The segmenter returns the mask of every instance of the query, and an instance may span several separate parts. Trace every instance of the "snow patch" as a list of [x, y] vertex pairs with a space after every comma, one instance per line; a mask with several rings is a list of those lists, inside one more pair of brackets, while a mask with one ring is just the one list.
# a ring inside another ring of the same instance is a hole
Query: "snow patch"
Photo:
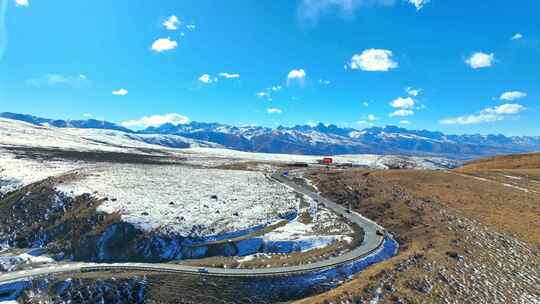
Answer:
[[98, 211], [110, 214], [118, 212], [122, 215], [122, 219], [145, 231], [159, 231], [191, 237], [201, 237], [242, 230], [265, 223], [276, 222], [288, 214], [295, 211], [298, 204], [295, 193], [282, 185], [271, 180], [260, 172], [210, 169], [197, 169], [181, 166], [108, 164], [92, 169], [84, 178], [60, 184], [58, 190], [73, 196], [87, 193], [94, 194], [109, 199], [99, 207]]

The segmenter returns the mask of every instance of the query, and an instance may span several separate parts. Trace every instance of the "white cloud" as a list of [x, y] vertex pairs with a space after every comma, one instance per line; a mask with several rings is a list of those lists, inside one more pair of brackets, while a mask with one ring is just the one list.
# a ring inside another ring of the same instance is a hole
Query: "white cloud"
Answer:
[[268, 114], [281, 114], [282, 112], [282, 110], [277, 108], [268, 108], [267, 111]]
[[390, 117], [402, 117], [414, 115], [414, 111], [406, 109], [399, 109], [401, 110], [397, 110], [389, 114]]
[[218, 75], [220, 76], [227, 79], [239, 78], [240, 76], [240, 74], [232, 73], [234, 74], [223, 72]]
[[498, 121], [503, 119], [503, 117], [492, 114], [472, 114], [474, 115], [461, 116], [450, 118], [444, 119], [440, 121], [441, 124], [452, 125], [465, 125], [485, 123]]
[[521, 33], [517, 33], [510, 39], [513, 40], [518, 40], [523, 38], [523, 35]]
[[408, 0], [408, 2], [416, 7], [417, 11], [421, 10], [426, 4], [430, 3], [430, 0]]
[[401, 98], [403, 97], [398, 97], [398, 98], [391, 102], [390, 105], [395, 108], [406, 109], [410, 109], [414, 107], [415, 103], [415, 102], [411, 97]]
[[500, 100], [511, 101], [519, 99], [524, 98], [528, 95], [526, 93], [517, 91], [511, 91], [509, 92], [505, 92], [498, 98], [502, 99]]
[[363, 106], [365, 107], [369, 107], [369, 103], [367, 102], [363, 102]]
[[272, 94], [276, 92], [279, 92], [282, 88], [282, 86], [278, 85], [277, 85], [269, 88], [267, 88], [260, 92], [256, 93], [256, 96], [260, 98], [264, 98], [270, 101], [272, 100]]
[[368, 49], [359, 54], [355, 54], [352, 58], [350, 64], [349, 63], [351, 69], [355, 70], [359, 69], [365, 71], [381, 71], [385, 72], [398, 67], [398, 63], [392, 60], [393, 53], [389, 50], [381, 49]]
[[75, 76], [68, 76], [57, 74], [49, 73], [51, 74], [45, 74], [39, 77], [31, 78], [26, 80], [26, 84], [36, 87], [50, 86], [52, 87], [56, 86], [61, 85], [69, 86], [77, 88], [83, 87], [89, 83], [89, 81], [86, 75], [82, 74]]
[[489, 54], [481, 52], [476, 52], [467, 59], [466, 59], [465, 63], [474, 69], [484, 68], [491, 67], [493, 64], [495, 60], [495, 55], [492, 53]]
[[371, 114], [369, 114], [368, 117], [368, 121], [373, 122], [377, 120], [377, 117], [375, 115]]
[[173, 15], [172, 15], [163, 22], [163, 26], [167, 29], [169, 30], [173, 30], [173, 31], [178, 29], [178, 25], [180, 24], [180, 21], [177, 16]]
[[118, 96], [124, 96], [128, 94], [130, 92], [127, 89], [121, 88], [120, 89], [112, 91], [112, 94]]
[[298, 8], [298, 13], [301, 20], [310, 22], [311, 23], [317, 23], [320, 17], [328, 12], [337, 11], [344, 15], [349, 15], [353, 14], [355, 10], [361, 7], [374, 6], [392, 6], [396, 1], [394, 0], [302, 0]]
[[491, 113], [501, 115], [510, 115], [517, 114], [525, 110], [525, 107], [519, 104], [504, 104], [496, 107], [488, 108], [484, 109], [483, 112], [487, 113]]
[[29, 5], [30, 5], [28, 0], [15, 0], [14, 3], [15, 1], [15, 6], [20, 7], [29, 7]]
[[465, 125], [485, 123], [494, 122], [503, 120], [506, 116], [518, 114], [527, 109], [525, 107], [519, 104], [505, 104], [495, 107], [486, 108], [479, 112], [475, 114], [455, 117], [451, 118], [444, 119], [440, 121], [441, 124], [454, 125]]
[[218, 81], [217, 78], [213, 78], [208, 74], [203, 74], [197, 79], [202, 83], [206, 84], [210, 84]]
[[403, 125], [407, 125], [411, 124], [411, 122], [407, 120], [402, 120], [398, 123]]
[[330, 85], [331, 83], [331, 81], [322, 79], [319, 79], [318, 82], [319, 84], [326, 85]]
[[405, 90], [409, 96], [416, 97], [422, 92], [422, 89], [415, 89], [411, 87], [407, 87]]
[[288, 73], [287, 80], [287, 85], [290, 85], [292, 82], [297, 81], [302, 85], [304, 82], [307, 74], [306, 73], [303, 69], [293, 69]]
[[256, 93], [256, 96], [260, 98], [268, 98], [271, 96], [266, 92], [258, 92], [260, 93]]
[[191, 24], [187, 25], [186, 24], [186, 28], [191, 31], [192, 30], [193, 30], [197, 27], [195, 25]]
[[84, 112], [83, 117], [88, 118], [94, 117], [93, 116], [93, 114], [89, 113], [85, 113]]
[[175, 113], [169, 113], [171, 114], [161, 115], [146, 116], [136, 120], [131, 120], [122, 122], [121, 124], [126, 127], [157, 127], [167, 123], [173, 124], [174, 125], [187, 124], [189, 121], [188, 117]]
[[178, 45], [179, 44], [175, 41], [168, 38], [161, 38], [153, 42], [151, 49], [154, 51], [159, 53], [175, 49]]

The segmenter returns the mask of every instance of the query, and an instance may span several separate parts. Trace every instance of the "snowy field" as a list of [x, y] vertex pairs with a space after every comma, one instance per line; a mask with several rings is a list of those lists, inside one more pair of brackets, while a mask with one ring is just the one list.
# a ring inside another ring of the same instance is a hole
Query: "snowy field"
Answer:
[[154, 150], [154, 154], [160, 151], [171, 154], [180, 150], [165, 147], [147, 142], [172, 142], [176, 141], [188, 144], [191, 146], [214, 147], [219, 147], [219, 145], [195, 140], [173, 135], [144, 135], [132, 134], [113, 130], [66, 128], [59, 128], [47, 126], [39, 126], [15, 120], [0, 118], [0, 146], [13, 146], [47, 148], [57, 148], [70, 150], [83, 151], [120, 152], [131, 153], [141, 153], [141, 149]]
[[302, 252], [308, 251], [325, 247], [339, 241], [344, 241], [348, 243], [352, 242], [352, 238], [350, 234], [354, 233], [351, 227], [339, 219], [337, 215], [324, 208], [316, 207], [311, 211], [313, 220], [309, 223], [302, 223], [298, 218], [264, 235], [263, 240], [267, 243], [296, 242]]
[[[125, 220], [147, 231], [160, 230], [183, 235], [206, 236], [235, 231], [278, 220], [280, 215], [295, 209], [299, 205], [292, 190], [268, 180], [261, 172], [211, 169], [220, 165], [247, 162], [258, 162], [267, 164], [300, 162], [316, 164], [322, 156], [310, 156], [243, 152], [214, 147], [209, 148], [207, 143], [177, 136], [139, 135], [116, 131], [92, 129], [58, 128], [47, 126], [37, 126], [23, 122], [0, 118], [0, 195], [46, 178], [61, 175], [72, 171], [85, 172], [82, 178], [59, 186], [60, 190], [72, 194], [93, 193], [110, 199], [102, 205], [101, 210], [108, 213], [120, 212]], [[10, 147], [39, 148], [91, 152], [117, 152], [182, 159], [185, 164], [198, 167], [109, 163], [93, 163], [89, 161], [76, 161], [57, 158], [52, 160], [38, 157], [23, 157], [5, 149]], [[334, 156], [335, 163], [346, 163], [380, 169], [385, 169], [397, 163], [418, 168], [436, 169], [447, 163], [445, 159], [435, 158], [365, 155]], [[292, 224], [267, 237], [276, 239], [310, 234], [311, 226]], [[167, 148], [147, 142], [179, 142], [187, 143], [194, 148], [182, 149]], [[260, 164], [262, 172], [271, 170], [273, 166]], [[307, 233], [296, 233], [301, 230]]]
[[76, 169], [82, 168], [88, 165], [83, 162], [53, 161], [42, 161], [18, 158], [14, 155], [5, 150], [0, 147], [0, 196], [4, 193], [16, 190], [32, 183], [40, 181], [53, 176], [62, 175]]
[[[180, 157], [187, 157], [186, 164], [210, 167], [248, 161], [288, 163], [295, 162], [302, 162], [314, 164], [321, 160], [321, 156], [295, 155], [244, 152], [221, 148], [216, 144], [195, 140], [173, 135], [155, 135], [133, 134], [112, 130], [65, 128], [58, 128], [47, 126], [38, 126], [19, 121], [0, 118], [0, 146], [11, 146], [45, 148], [54, 148], [66, 150], [85, 151], [118, 152], [129, 153], [162, 155]], [[444, 158], [430, 157], [415, 157], [384, 155], [338, 155], [333, 157], [336, 163], [349, 163], [354, 165], [370, 167], [376, 169], [386, 169], [396, 164], [405, 164], [409, 167], [419, 169], [439, 169], [455, 163]], [[172, 144], [176, 143], [188, 145], [192, 148], [181, 149], [167, 148], [157, 144]]]
[[[187, 156], [189, 161], [195, 164], [207, 165], [212, 164], [228, 164], [240, 161], [247, 161], [270, 162], [285, 163], [300, 162], [310, 164], [316, 164], [323, 158], [320, 156], [281, 154], [259, 153], [238, 151], [229, 149], [196, 147], [192, 148], [182, 149], [182, 153]], [[344, 164], [348, 163], [357, 166], [363, 166], [375, 169], [387, 169], [396, 164], [405, 163], [412, 168], [434, 170], [444, 168], [449, 165], [456, 165], [456, 162], [444, 158], [434, 157], [418, 157], [404, 156], [384, 155], [363, 154], [359, 155], [337, 155], [332, 157], [336, 164]]]
[[210, 169], [197, 169], [179, 166], [107, 164], [88, 170], [88, 174], [80, 179], [59, 185], [58, 190], [71, 195], [93, 193], [109, 199], [98, 210], [108, 213], [119, 212], [124, 220], [146, 231], [160, 231], [176, 234], [202, 237], [246, 229], [260, 224], [278, 221], [283, 214], [296, 210], [299, 203], [293, 191], [268, 179], [264, 174], [257, 172]]

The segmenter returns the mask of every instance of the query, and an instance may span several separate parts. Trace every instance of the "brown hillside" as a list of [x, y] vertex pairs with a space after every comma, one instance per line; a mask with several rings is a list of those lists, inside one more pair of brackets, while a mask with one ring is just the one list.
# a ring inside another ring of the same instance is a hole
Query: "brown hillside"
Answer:
[[479, 170], [502, 169], [535, 169], [540, 168], [540, 153], [531, 153], [529, 154], [519, 154], [500, 156], [476, 160], [465, 163], [465, 165], [460, 169], [469, 170]]

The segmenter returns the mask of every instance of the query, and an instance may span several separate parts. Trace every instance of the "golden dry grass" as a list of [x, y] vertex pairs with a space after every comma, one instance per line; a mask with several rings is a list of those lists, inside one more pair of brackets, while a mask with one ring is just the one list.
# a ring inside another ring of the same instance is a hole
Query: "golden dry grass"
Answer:
[[403, 187], [421, 197], [428, 197], [468, 218], [474, 219], [501, 232], [516, 235], [523, 240], [536, 245], [540, 245], [540, 195], [533, 193], [528, 193], [506, 186], [502, 183], [484, 181], [462, 175], [458, 175], [448, 172], [416, 171], [388, 171], [375, 173], [387, 181], [398, 184]]
[[[352, 170], [335, 174], [331, 172], [316, 174], [311, 177], [325, 196], [344, 204], [352, 200], [353, 208], [391, 231], [400, 245], [398, 255], [389, 260], [372, 266], [360, 273], [352, 280], [329, 292], [302, 300], [297, 303], [348, 303], [374, 286], [375, 282], [379, 282], [382, 275], [391, 272], [395, 277], [394, 285], [398, 291], [394, 294], [409, 303], [431, 303], [440, 301], [437, 297], [446, 286], [435, 284], [430, 294], [421, 294], [406, 286], [413, 280], [434, 275], [430, 270], [415, 267], [403, 272], [396, 272], [394, 268], [397, 263], [420, 253], [432, 265], [455, 267], [448, 257], [448, 252], [457, 252], [466, 256], [466, 259], [474, 259], [473, 250], [477, 253], [485, 249], [463, 242], [463, 233], [448, 229], [448, 224], [439, 211], [443, 209], [455, 214], [472, 219], [501, 233], [514, 235], [530, 244], [540, 246], [540, 196], [510, 188], [494, 182], [487, 182], [449, 172], [419, 171], [381, 171], [371, 172]], [[517, 170], [512, 174], [539, 174], [540, 171]], [[419, 205], [413, 202], [416, 199], [426, 202]]]
[[530, 153], [528, 154], [516, 154], [512, 155], [498, 156], [482, 159], [471, 161], [464, 164], [462, 170], [475, 170], [498, 169], [536, 169], [540, 168], [540, 153]]

